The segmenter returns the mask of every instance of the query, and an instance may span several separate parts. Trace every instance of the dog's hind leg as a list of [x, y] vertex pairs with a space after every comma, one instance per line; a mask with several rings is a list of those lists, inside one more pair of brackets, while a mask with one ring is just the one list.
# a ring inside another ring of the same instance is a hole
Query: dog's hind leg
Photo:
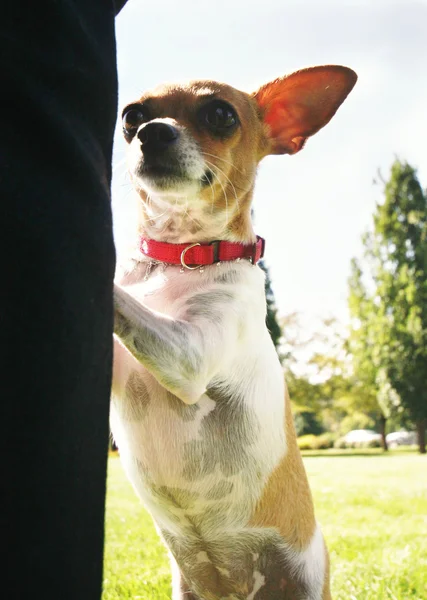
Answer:
[[172, 556], [170, 556], [172, 573], [172, 600], [202, 600], [192, 592], [185, 581], [175, 560]]
[[184, 580], [182, 578], [181, 583], [180, 592], [181, 596], [177, 596], [177, 600], [202, 600], [192, 592], [191, 591], [188, 587]]

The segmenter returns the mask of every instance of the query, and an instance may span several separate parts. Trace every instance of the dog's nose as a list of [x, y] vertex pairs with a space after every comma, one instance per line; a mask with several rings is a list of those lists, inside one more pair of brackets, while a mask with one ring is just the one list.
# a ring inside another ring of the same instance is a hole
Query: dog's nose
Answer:
[[137, 135], [142, 145], [145, 147], [149, 146], [155, 149], [165, 149], [175, 142], [179, 134], [178, 130], [170, 124], [158, 122], [148, 123], [139, 130]]

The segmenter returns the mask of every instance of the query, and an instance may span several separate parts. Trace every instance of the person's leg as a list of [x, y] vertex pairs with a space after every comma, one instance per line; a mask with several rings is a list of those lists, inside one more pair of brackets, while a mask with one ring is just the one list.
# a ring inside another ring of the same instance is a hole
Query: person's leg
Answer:
[[0, 114], [0, 246], [2, 270], [0, 293], [1, 478], [3, 483], [1, 538], [4, 557], [1, 587], [8, 599], [98, 600], [101, 591], [104, 507], [112, 349], [112, 282], [115, 263], [110, 204], [111, 150], [117, 98], [113, 0], [12, 0], [0, 12], [1, 109]]

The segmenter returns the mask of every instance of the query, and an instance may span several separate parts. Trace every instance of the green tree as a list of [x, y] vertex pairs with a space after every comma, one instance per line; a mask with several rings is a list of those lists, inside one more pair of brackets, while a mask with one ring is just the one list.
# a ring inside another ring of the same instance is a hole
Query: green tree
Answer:
[[[392, 394], [385, 391], [389, 385], [388, 380], [384, 380], [385, 368], [388, 364], [387, 346], [383, 341], [388, 338], [387, 328], [388, 322], [381, 311], [377, 311], [373, 297], [368, 292], [363, 282], [363, 275], [361, 267], [357, 260], [353, 259], [351, 265], [351, 275], [349, 279], [349, 308], [352, 319], [347, 346], [352, 357], [354, 377], [353, 393], [348, 401], [353, 410], [376, 414], [378, 418], [382, 440], [383, 450], [388, 451], [386, 436], [386, 424], [392, 413]], [[370, 255], [371, 246], [367, 252], [367, 259]], [[369, 240], [365, 236], [364, 240], [367, 245]]]
[[294, 312], [281, 317], [280, 322], [282, 333], [279, 351], [284, 369], [286, 385], [290, 395], [296, 430], [298, 436], [310, 433], [314, 434], [321, 433], [324, 429], [320, 421], [321, 417], [319, 402], [319, 388], [315, 383], [311, 382], [307, 373], [303, 373], [299, 355], [302, 350], [304, 354], [311, 342], [311, 338], [303, 335], [299, 314]]
[[265, 289], [267, 308], [266, 325], [277, 351], [279, 348], [280, 342], [282, 335], [282, 331], [278, 321], [278, 316], [276, 304], [270, 276], [268, 268], [262, 259], [258, 264], [265, 274]]
[[352, 364], [350, 359], [348, 333], [334, 318], [323, 320], [323, 326], [320, 331], [315, 337], [321, 343], [320, 350], [314, 353], [310, 360], [309, 364], [315, 367], [319, 393], [322, 422], [326, 428], [334, 433], [342, 435], [353, 429], [364, 429], [381, 424], [378, 404], [366, 386], [361, 384], [354, 375]]
[[[316, 434], [326, 430], [338, 435], [342, 419], [349, 414], [345, 399], [350, 393], [351, 383], [341, 327], [335, 319], [324, 319], [320, 322], [316, 333], [308, 335], [302, 332], [298, 314], [293, 313], [282, 319], [283, 336], [282, 341], [282, 350], [285, 358], [284, 363], [287, 383], [293, 407], [298, 435], [309, 433]], [[302, 364], [295, 359], [297, 355], [304, 360]]]
[[[377, 399], [385, 414], [395, 405], [400, 403], [417, 427], [420, 452], [425, 453], [425, 432], [427, 420], [427, 198], [417, 178], [416, 171], [409, 165], [396, 160], [391, 169], [391, 176], [385, 187], [385, 198], [383, 203], [377, 205], [374, 220], [373, 232], [364, 237], [366, 271], [362, 274], [362, 268], [353, 262], [353, 277], [359, 268], [353, 287], [361, 286], [357, 297], [353, 295], [353, 315], [358, 317], [361, 332], [357, 341], [360, 350], [352, 352], [360, 362], [358, 372], [365, 372], [366, 381], [377, 389]], [[365, 273], [367, 282], [362, 282]], [[365, 359], [361, 358], [364, 351]]]

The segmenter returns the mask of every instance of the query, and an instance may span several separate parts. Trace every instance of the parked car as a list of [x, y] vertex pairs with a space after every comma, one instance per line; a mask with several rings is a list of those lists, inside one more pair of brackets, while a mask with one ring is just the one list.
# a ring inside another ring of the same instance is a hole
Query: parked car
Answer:
[[417, 436], [416, 432], [398, 431], [387, 434], [386, 439], [388, 446], [392, 448], [404, 445], [417, 445]]
[[337, 440], [334, 444], [334, 448], [363, 448], [380, 447], [382, 439], [380, 434], [372, 430], [362, 429], [364, 430], [353, 430]]
[[344, 441], [349, 444], [363, 444], [373, 442], [381, 442], [381, 435], [373, 430], [361, 429], [359, 430], [353, 430], [347, 433], [343, 438]]

